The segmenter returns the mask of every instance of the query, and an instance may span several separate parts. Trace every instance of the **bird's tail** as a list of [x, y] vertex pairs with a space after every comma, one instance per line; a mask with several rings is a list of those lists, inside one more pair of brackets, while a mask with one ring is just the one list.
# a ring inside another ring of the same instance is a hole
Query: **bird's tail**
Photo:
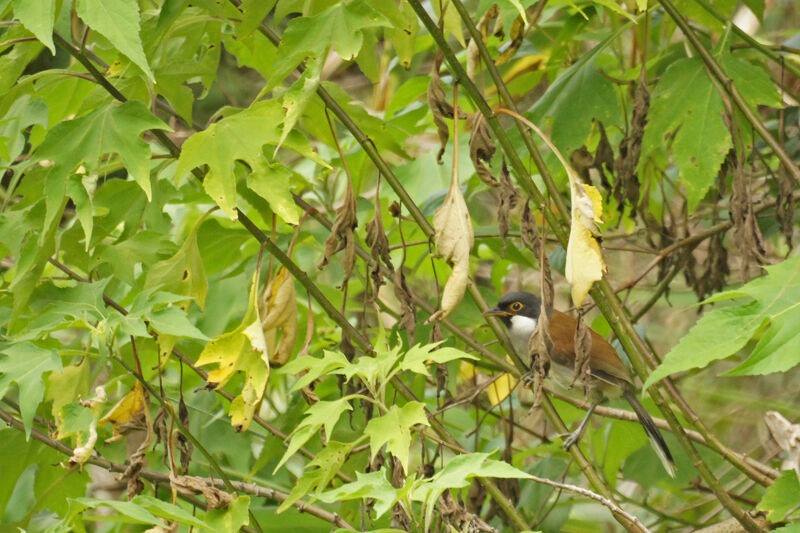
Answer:
[[624, 387], [623, 396], [631, 406], [635, 412], [640, 423], [643, 427], [653, 448], [665, 469], [671, 477], [675, 478], [675, 463], [671, 453], [659, 430], [651, 416], [638, 399], [634, 391], [628, 387]]

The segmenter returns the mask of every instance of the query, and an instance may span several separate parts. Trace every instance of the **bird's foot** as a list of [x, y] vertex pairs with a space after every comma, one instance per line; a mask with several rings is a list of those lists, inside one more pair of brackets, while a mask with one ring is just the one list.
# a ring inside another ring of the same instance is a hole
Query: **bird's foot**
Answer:
[[535, 381], [535, 371], [529, 370], [521, 376], [521, 380], [524, 386], [528, 387], [532, 387]]
[[579, 442], [583, 434], [583, 429], [584, 428], [580, 427], [572, 432], [561, 434], [557, 436], [563, 439], [563, 445], [565, 450], [569, 450], [571, 446], [572, 446]]

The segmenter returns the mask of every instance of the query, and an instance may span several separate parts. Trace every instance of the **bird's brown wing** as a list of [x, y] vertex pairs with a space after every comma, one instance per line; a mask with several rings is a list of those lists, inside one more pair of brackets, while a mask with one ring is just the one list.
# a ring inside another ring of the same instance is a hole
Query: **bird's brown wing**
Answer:
[[[613, 347], [595, 331], [590, 329], [592, 342], [590, 367], [594, 373], [598, 371], [627, 382], [632, 382], [630, 374]], [[577, 320], [567, 314], [553, 310], [550, 316], [550, 331], [554, 346], [554, 355], [556, 359], [563, 358], [568, 366], [572, 366], [575, 360], [574, 339], [577, 324]]]

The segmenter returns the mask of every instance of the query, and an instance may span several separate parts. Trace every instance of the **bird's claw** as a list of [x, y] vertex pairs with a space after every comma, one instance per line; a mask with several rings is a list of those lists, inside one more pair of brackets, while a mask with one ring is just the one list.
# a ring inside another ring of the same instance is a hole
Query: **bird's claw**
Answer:
[[521, 380], [524, 386], [528, 387], [532, 387], [535, 381], [535, 374], [533, 371], [529, 370], [521, 376]]
[[583, 432], [579, 430], [559, 435], [558, 436], [563, 439], [563, 445], [565, 450], [568, 450], [580, 440]]

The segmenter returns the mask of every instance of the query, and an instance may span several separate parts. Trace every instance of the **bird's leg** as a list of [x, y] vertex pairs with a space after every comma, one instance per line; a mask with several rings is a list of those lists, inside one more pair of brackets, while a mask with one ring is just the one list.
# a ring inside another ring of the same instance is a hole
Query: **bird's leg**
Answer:
[[580, 440], [587, 426], [589, 420], [598, 403], [597, 401], [591, 402], [591, 404], [585, 416], [575, 431], [562, 435], [564, 437], [564, 448], [568, 450], [569, 448]]

